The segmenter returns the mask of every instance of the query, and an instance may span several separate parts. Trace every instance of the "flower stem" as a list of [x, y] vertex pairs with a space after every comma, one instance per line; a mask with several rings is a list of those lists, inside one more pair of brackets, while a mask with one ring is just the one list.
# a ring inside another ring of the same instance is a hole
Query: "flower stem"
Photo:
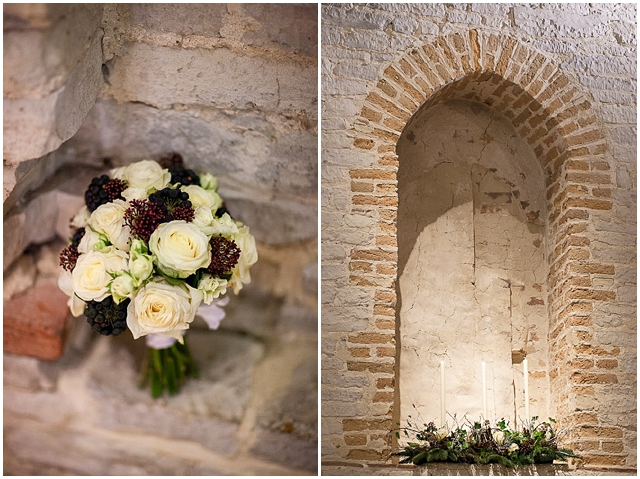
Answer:
[[147, 354], [141, 365], [141, 380], [140, 387], [145, 387], [149, 382], [151, 396], [155, 398], [161, 397], [164, 391], [167, 391], [169, 395], [176, 395], [189, 377], [195, 378], [199, 378], [199, 371], [192, 357], [185, 338], [185, 344], [175, 343], [170, 347], [162, 349], [147, 348]]

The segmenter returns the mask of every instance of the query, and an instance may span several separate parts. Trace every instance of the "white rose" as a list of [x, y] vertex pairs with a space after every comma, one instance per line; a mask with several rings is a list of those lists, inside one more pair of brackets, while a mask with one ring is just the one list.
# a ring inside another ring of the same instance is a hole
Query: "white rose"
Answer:
[[136, 188], [130, 187], [122, 191], [121, 195], [128, 203], [135, 199], [138, 200], [142, 200], [147, 199], [147, 193], [146, 189], [142, 188]]
[[208, 190], [196, 185], [190, 185], [186, 186], [182, 186], [181, 190], [189, 194], [189, 199], [194, 207], [203, 206], [208, 207], [214, 214], [222, 204], [222, 198], [213, 190]]
[[239, 231], [238, 224], [229, 216], [226, 212], [222, 217], [218, 218], [214, 218], [209, 228], [204, 228], [205, 233], [211, 235], [221, 235], [227, 237], [232, 237], [240, 232]]
[[99, 251], [106, 247], [105, 237], [95, 232], [88, 227], [87, 227], [84, 234], [79, 243], [78, 248], [79, 253], [87, 253], [91, 251]]
[[135, 289], [134, 279], [128, 274], [125, 273], [119, 276], [118, 276], [112, 281], [110, 286], [111, 294], [115, 302], [118, 303], [122, 302], [124, 299], [132, 297], [133, 293]]
[[505, 438], [505, 433], [499, 430], [493, 432], [493, 438], [497, 445], [501, 445], [504, 444]]
[[120, 166], [122, 167], [117, 167], [110, 170], [109, 173], [109, 177], [113, 179], [117, 178], [119, 179], [123, 179], [124, 177], [124, 171], [125, 173], [127, 167], [125, 166]]
[[199, 176], [200, 180], [200, 185], [203, 189], [217, 191], [218, 187], [218, 183], [217, 178], [209, 173], [205, 173]]
[[232, 270], [232, 276], [228, 284], [233, 287], [235, 295], [242, 289], [243, 285], [251, 282], [251, 279], [249, 270], [251, 266], [257, 262], [258, 258], [254, 237], [249, 232], [249, 227], [243, 225], [239, 230], [239, 234], [233, 238], [237, 245], [241, 251], [238, 263]]
[[437, 439], [440, 440], [445, 438], [448, 434], [447, 430], [445, 428], [441, 428], [437, 430], [435, 434]]
[[512, 443], [508, 448], [508, 452], [510, 452], [510, 453], [518, 450], [519, 448], [519, 447], [516, 443]]
[[199, 269], [207, 267], [211, 260], [209, 239], [195, 224], [181, 220], [161, 224], [152, 234], [149, 241], [149, 248], [156, 256], [159, 269], [169, 277], [180, 278], [185, 278], [194, 273]]
[[182, 331], [188, 329], [195, 316], [198, 307], [202, 299], [200, 292], [184, 283], [177, 286], [172, 286], [164, 282], [150, 282], [136, 293], [130, 303], [127, 310], [127, 324], [133, 335], [134, 339], [152, 333], [174, 338], [183, 343]]
[[125, 180], [130, 188], [143, 188], [148, 191], [153, 188], [158, 190], [163, 188], [171, 181], [171, 175], [168, 169], [163, 169], [157, 162], [150, 160], [143, 160], [129, 165], [125, 167], [112, 170], [111, 174], [115, 178], [119, 178]]
[[63, 271], [60, 275], [58, 281], [58, 286], [65, 294], [69, 296], [69, 299], [67, 304], [73, 316], [77, 317], [83, 314], [85, 306], [85, 302], [83, 301], [74, 294], [74, 292], [71, 272], [67, 271]]
[[76, 228], [82, 228], [86, 226], [91, 213], [86, 205], [83, 205], [77, 214], [73, 218], [70, 223], [72, 227]]
[[112, 279], [110, 273], [118, 272], [124, 270], [126, 266], [126, 260], [123, 255], [113, 251], [112, 248], [105, 248], [106, 251], [102, 252], [92, 251], [85, 254], [81, 254], [72, 273], [72, 280], [73, 290], [83, 301], [101, 301], [109, 295], [109, 290], [108, 285]]
[[[199, 206], [195, 208], [194, 214], [194, 218], [192, 222], [202, 230], [210, 226], [214, 219], [213, 215], [210, 209], [204, 206]], [[206, 233], [206, 231], [202, 231]]]
[[227, 280], [214, 277], [208, 274], [204, 274], [198, 285], [198, 289], [202, 292], [204, 297], [203, 300], [205, 304], [209, 305], [213, 300], [226, 293], [227, 285]]
[[129, 271], [132, 277], [135, 279], [136, 283], [140, 283], [147, 279], [152, 274], [153, 270], [153, 257], [149, 255], [131, 255], [129, 262]]
[[153, 272], [154, 262], [154, 256], [147, 254], [148, 251], [145, 245], [140, 239], [134, 238], [131, 243], [129, 262], [128, 266], [129, 270], [129, 274], [134, 278], [137, 287], [138, 285], [149, 277]]
[[104, 234], [111, 243], [120, 249], [127, 251], [130, 237], [130, 228], [124, 224], [124, 214], [128, 206], [126, 202], [122, 200], [117, 199], [112, 202], [107, 203], [100, 206], [92, 213], [88, 223], [90, 227], [98, 233]]

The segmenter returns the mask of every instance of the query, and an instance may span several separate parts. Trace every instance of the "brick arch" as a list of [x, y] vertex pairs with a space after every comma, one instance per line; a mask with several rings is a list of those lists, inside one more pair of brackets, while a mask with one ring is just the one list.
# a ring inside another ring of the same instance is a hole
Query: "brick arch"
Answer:
[[[410, 49], [388, 66], [365, 100], [355, 128], [354, 147], [375, 151], [378, 158], [371, 169], [351, 169], [351, 210], [373, 212], [378, 221], [375, 245], [354, 248], [349, 257], [350, 280], [353, 284], [374, 289], [373, 320], [368, 331], [350, 334], [346, 342], [356, 351], [365, 343], [379, 357], [378, 363], [355, 361], [348, 363], [348, 370], [370, 374], [375, 380], [375, 389], [370, 398], [376, 412], [365, 417], [343, 420], [343, 430], [349, 457], [355, 459], [376, 459], [388, 452], [389, 442], [380, 439], [394, 422], [395, 357], [396, 305], [397, 244], [396, 217], [398, 200], [396, 175], [398, 164], [395, 147], [405, 127], [418, 111], [452, 98], [461, 98], [487, 104], [509, 119], [521, 137], [526, 139], [544, 171], [547, 200], [546, 233], [547, 237], [550, 368], [552, 406], [569, 430], [571, 443], [578, 446], [582, 438], [603, 433], [622, 438], [622, 430], [602, 423], [597, 415], [580, 413], [574, 405], [578, 396], [588, 393], [589, 384], [617, 383], [616, 374], [594, 371], [587, 360], [576, 367], [578, 360], [589, 355], [613, 359], [620, 351], [590, 348], [591, 313], [596, 302], [615, 300], [615, 291], [592, 287], [591, 278], [594, 274], [614, 277], [614, 265], [599, 263], [592, 259], [589, 236], [589, 218], [594, 210], [612, 209], [609, 148], [592, 108], [592, 102], [548, 57], [522, 42], [503, 35], [472, 30], [467, 33], [451, 33], [422, 46]], [[358, 436], [357, 442], [350, 443], [346, 438]], [[624, 465], [624, 457], [617, 464]]]

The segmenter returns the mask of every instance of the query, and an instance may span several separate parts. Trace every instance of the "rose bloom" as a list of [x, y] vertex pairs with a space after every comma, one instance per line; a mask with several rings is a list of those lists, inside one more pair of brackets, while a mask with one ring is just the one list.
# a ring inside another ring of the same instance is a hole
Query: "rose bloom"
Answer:
[[209, 173], [204, 173], [199, 175], [200, 179], [200, 185], [203, 189], [208, 190], [212, 190], [217, 191], [218, 187], [218, 183], [217, 178]]
[[215, 235], [221, 235], [227, 237], [233, 237], [233, 235], [239, 234], [239, 227], [238, 226], [242, 223], [236, 223], [227, 212], [218, 218], [214, 218], [210, 225], [211, 226], [204, 231], [208, 234]]
[[115, 200], [112, 202], [104, 204], [93, 211], [87, 224], [97, 232], [104, 234], [110, 242], [120, 249], [124, 250], [128, 250], [128, 244], [130, 236], [130, 230], [128, 226], [124, 225], [124, 214], [128, 206], [123, 200]]
[[519, 448], [518, 444], [514, 443], [513, 443], [508, 447], [508, 451], [511, 452], [517, 451]]
[[159, 269], [168, 276], [176, 278], [185, 278], [196, 272], [198, 269], [207, 267], [211, 260], [211, 248], [209, 244], [209, 238], [195, 225], [182, 220], [178, 220], [161, 224], [152, 234], [149, 241], [149, 248], [156, 256]]
[[504, 444], [505, 440], [505, 436], [504, 432], [500, 431], [494, 431], [493, 434], [493, 438], [497, 445], [501, 445]]
[[226, 293], [227, 285], [227, 280], [215, 277], [209, 274], [204, 274], [201, 279], [198, 285], [198, 289], [203, 293], [203, 300], [205, 304], [210, 305], [213, 300]]
[[143, 160], [129, 165], [111, 170], [110, 174], [113, 178], [117, 178], [125, 180], [130, 188], [143, 188], [148, 191], [152, 188], [161, 189], [165, 187], [171, 180], [171, 175], [167, 169], [163, 169], [157, 162], [150, 160]]
[[203, 206], [207, 207], [214, 213], [222, 204], [222, 198], [213, 190], [208, 190], [196, 185], [190, 185], [186, 186], [182, 186], [181, 190], [189, 194], [189, 199], [194, 207]]
[[58, 286], [69, 298], [67, 304], [73, 316], [77, 317], [83, 314], [85, 307], [85, 302], [78, 298], [74, 293], [72, 277], [72, 273], [68, 271], [63, 270], [58, 279]]
[[206, 234], [209, 232], [204, 230], [209, 227], [214, 219], [213, 215], [210, 209], [204, 206], [197, 206], [194, 211], [194, 218], [192, 222]]
[[128, 298], [132, 296], [135, 289], [135, 285], [134, 280], [129, 274], [125, 273], [119, 276], [118, 276], [111, 282], [110, 287], [111, 294], [115, 302], [119, 303]]
[[174, 338], [183, 343], [182, 331], [186, 330], [195, 317], [196, 312], [202, 299], [202, 294], [197, 290], [184, 283], [173, 286], [161, 280], [148, 283], [145, 287], [140, 289], [133, 297], [127, 309], [127, 324], [133, 335], [134, 339], [152, 333]]
[[85, 254], [81, 254], [78, 259], [76, 265], [71, 274], [72, 278], [73, 291], [84, 301], [102, 301], [110, 294], [108, 286], [112, 279], [110, 272], [118, 272], [124, 270], [127, 264], [125, 253], [119, 252], [112, 247], [105, 248], [101, 251], [92, 251]]
[[85, 232], [78, 245], [78, 253], [87, 253], [91, 251], [98, 251], [102, 249], [106, 246], [105, 242], [98, 233], [94, 232], [90, 227], [85, 228]]
[[232, 270], [232, 276], [228, 284], [233, 287], [235, 295], [242, 289], [243, 285], [251, 282], [251, 279], [249, 270], [251, 266], [257, 262], [258, 258], [254, 237], [249, 232], [249, 227], [243, 226], [239, 228], [239, 234], [232, 237], [241, 251], [238, 263]]
[[86, 227], [88, 221], [91, 213], [86, 205], [83, 205], [79, 211], [74, 217], [71, 221], [70, 225], [75, 228], [81, 228]]
[[128, 203], [135, 199], [138, 200], [144, 200], [148, 197], [146, 189], [142, 188], [137, 188], [129, 187], [122, 191], [121, 195]]

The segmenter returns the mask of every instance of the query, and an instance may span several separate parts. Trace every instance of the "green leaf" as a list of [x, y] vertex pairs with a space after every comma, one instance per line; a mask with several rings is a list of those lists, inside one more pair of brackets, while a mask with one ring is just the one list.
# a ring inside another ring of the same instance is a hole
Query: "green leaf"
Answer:
[[176, 286], [174, 285], [179, 285], [186, 281], [182, 278], [173, 278], [165, 274], [158, 270], [165, 280], [171, 285]]

